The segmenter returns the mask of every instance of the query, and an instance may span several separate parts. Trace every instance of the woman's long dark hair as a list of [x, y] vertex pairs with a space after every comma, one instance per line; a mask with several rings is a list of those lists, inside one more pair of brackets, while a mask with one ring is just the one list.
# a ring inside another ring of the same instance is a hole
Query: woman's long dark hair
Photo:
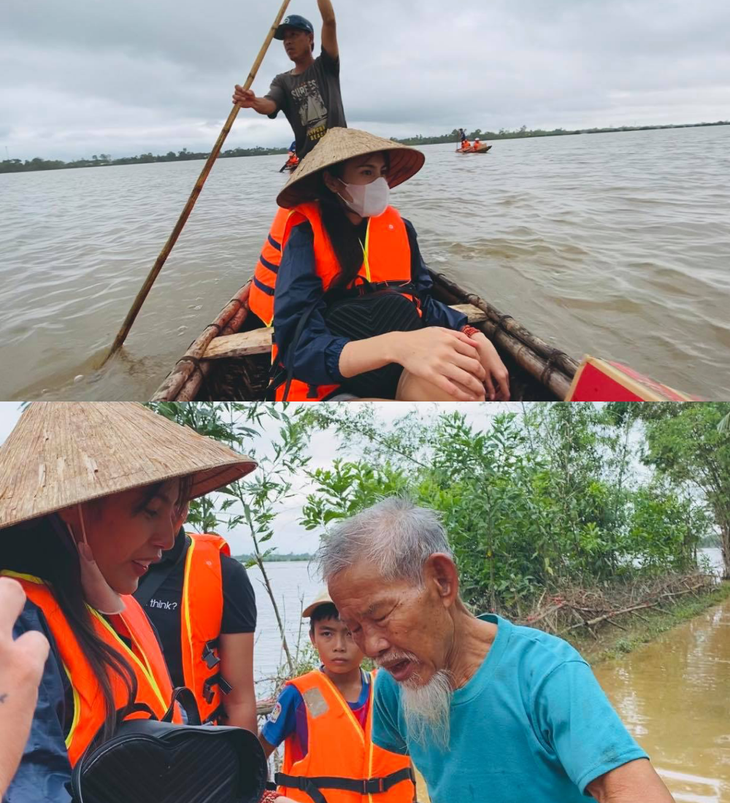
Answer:
[[122, 679], [127, 691], [128, 702], [119, 719], [123, 717], [136, 698], [138, 685], [134, 670], [122, 655], [99, 638], [94, 629], [92, 616], [85, 603], [81, 582], [80, 565], [76, 548], [60, 517], [54, 514], [42, 519], [16, 525], [0, 532], [0, 568], [39, 577], [51, 586], [55, 598], [92, 669], [101, 687], [106, 711], [104, 727], [98, 738], [105, 741], [113, 735], [117, 724], [118, 716], [109, 672], [114, 672]]
[[[346, 208], [340, 198], [329, 189], [324, 182], [325, 177], [321, 176], [318, 191], [323, 224], [331, 242], [341, 270], [340, 274], [329, 290], [346, 289], [359, 273], [363, 263], [363, 244], [360, 240], [360, 234], [357, 226], [353, 225], [346, 213]], [[332, 166], [326, 170], [336, 178], [342, 178], [345, 161]], [[383, 153], [387, 165], [389, 165], [388, 152]]]
[[[105, 707], [105, 719], [103, 727], [94, 741], [100, 743], [112, 737], [118, 725], [131, 710], [137, 697], [138, 685], [136, 674], [124, 656], [97, 636], [94, 628], [92, 616], [84, 600], [79, 559], [76, 547], [64, 523], [56, 513], [42, 518], [10, 527], [0, 532], [0, 569], [36, 576], [48, 583], [70, 627], [101, 686]], [[110, 677], [112, 672], [119, 676], [126, 688], [127, 702], [121, 709], [117, 709]], [[180, 485], [180, 492], [177, 507], [181, 510], [189, 495], [192, 478], [182, 478]], [[145, 498], [147, 504], [160, 488], [160, 483], [150, 486]]]

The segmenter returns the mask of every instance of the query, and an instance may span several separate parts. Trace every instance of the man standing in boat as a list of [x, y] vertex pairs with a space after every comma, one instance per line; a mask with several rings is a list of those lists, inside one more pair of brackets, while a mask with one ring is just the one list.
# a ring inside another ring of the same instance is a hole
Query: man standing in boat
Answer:
[[[288, 15], [277, 29], [275, 37], [283, 42], [286, 53], [295, 65], [293, 69], [275, 77], [266, 96], [258, 98], [254, 92], [236, 85], [233, 100], [243, 108], [250, 108], [273, 119], [283, 110], [295, 134], [297, 156], [300, 163], [330, 128], [347, 126], [341, 94], [339, 48], [337, 38], [336, 19], [331, 0], [317, 0], [322, 20], [322, 53], [314, 58], [314, 28], [311, 22], [298, 15]], [[282, 254], [281, 244], [289, 211], [278, 209], [255, 269], [249, 300], [250, 310], [268, 326], [273, 324], [273, 289]]]
[[294, 63], [294, 68], [275, 77], [265, 97], [257, 97], [254, 92], [236, 85], [232, 100], [243, 108], [249, 108], [274, 120], [282, 110], [292, 127], [296, 140], [297, 155], [301, 159], [313, 149], [319, 139], [332, 127], [347, 127], [340, 88], [340, 64], [335, 15], [331, 0], [317, 0], [322, 19], [322, 51], [318, 57], [314, 57], [314, 28], [311, 22], [298, 15], [287, 16], [275, 32], [275, 38], [282, 41], [287, 55]]

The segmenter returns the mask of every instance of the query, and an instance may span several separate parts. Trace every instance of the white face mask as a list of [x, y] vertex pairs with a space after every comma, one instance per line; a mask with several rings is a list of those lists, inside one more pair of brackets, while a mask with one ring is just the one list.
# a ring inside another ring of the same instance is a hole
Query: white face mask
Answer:
[[107, 615], [121, 614], [126, 607], [120, 595], [111, 588], [99, 569], [87, 540], [82, 507], [78, 504], [78, 510], [83, 540], [76, 543], [80, 561], [81, 582], [86, 602], [100, 613]]
[[348, 202], [338, 193], [347, 206], [358, 215], [364, 218], [377, 217], [383, 214], [388, 207], [390, 196], [390, 189], [387, 181], [383, 176], [366, 185], [358, 185], [342, 183], [353, 200]]

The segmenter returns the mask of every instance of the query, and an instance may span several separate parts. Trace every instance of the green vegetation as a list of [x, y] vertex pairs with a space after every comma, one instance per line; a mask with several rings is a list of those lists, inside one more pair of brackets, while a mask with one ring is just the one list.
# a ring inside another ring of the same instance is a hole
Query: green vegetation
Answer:
[[645, 457], [645, 463], [656, 468], [659, 474], [675, 484], [695, 489], [704, 498], [711, 509], [724, 560], [724, 579], [730, 580], [730, 431], [726, 424], [730, 404], [717, 402], [705, 402], [693, 404], [612, 405], [613, 411], [619, 416], [641, 420], [645, 425], [648, 451]]
[[649, 611], [643, 616], [643, 620], [619, 620], [624, 630], [609, 629], [602, 631], [598, 639], [585, 634], [577, 634], [566, 637], [592, 665], [605, 660], [614, 659], [631, 652], [645, 644], [649, 643], [678, 625], [697, 616], [713, 606], [718, 605], [730, 598], [730, 583], [726, 582], [701, 595], [684, 598], [661, 610]]
[[[150, 163], [201, 160], [208, 159], [209, 153], [203, 152], [190, 152], [185, 148], [177, 153], [171, 151], [164, 155], [155, 155], [148, 153], [137, 156], [112, 159], [109, 154], [94, 155], [89, 159], [83, 159], [67, 162], [56, 160], [46, 160], [39, 158], [23, 161], [16, 159], [7, 159], [0, 162], [0, 173], [13, 173], [63, 169], [100, 167], [116, 165], [146, 164]], [[258, 147], [249, 149], [239, 148], [231, 149], [221, 153], [218, 158], [228, 158], [285, 154], [289, 151], [285, 148], [269, 148]]]
[[[526, 404], [517, 412], [488, 415], [489, 405], [481, 407], [485, 415], [473, 424], [461, 413], [434, 412], [423, 406], [384, 426], [377, 405], [167, 404], [152, 405], [160, 412], [256, 457], [260, 468], [224, 493], [192, 503], [189, 523], [201, 530], [247, 527], [255, 547], [250, 559], [263, 570], [276, 551], [270, 547], [278, 514], [294, 495], [294, 482], [308, 482], [308, 493], [298, 521], [324, 538], [328, 525], [361, 511], [386, 495], [407, 494], [416, 502], [441, 512], [460, 571], [462, 595], [474, 609], [500, 611], [512, 618], [571, 637], [582, 629], [595, 637], [608, 621], [640, 620], [660, 621], [667, 610], [691, 610], [692, 599], [711, 599], [717, 584], [697, 570], [700, 547], [713, 537], [722, 540], [726, 574], [730, 575], [728, 500], [730, 496], [730, 433], [719, 424], [730, 412], [730, 402], [692, 404]], [[326, 431], [338, 437], [341, 456], [324, 468], [309, 467], [308, 446], [314, 435]]]
[[[620, 406], [557, 404], [530, 406], [523, 415], [498, 415], [477, 428], [458, 414], [440, 415], [431, 421], [411, 416], [386, 433], [380, 431], [370, 411], [333, 414], [320, 408], [310, 413], [318, 425], [333, 427], [344, 441], [363, 443], [363, 458], [355, 461], [335, 460], [331, 467], [312, 472], [315, 488], [303, 510], [304, 526], [323, 533], [328, 524], [362, 510], [384, 495], [408, 493], [416, 502], [441, 511], [459, 565], [464, 598], [477, 609], [501, 610], [521, 620], [542, 598], [574, 589], [603, 588], [618, 581], [624, 585], [695, 571], [700, 540], [719, 527], [721, 513], [682, 476], [637, 470], [653, 424], [633, 416]], [[719, 434], [712, 416], [694, 432], [675, 432], [675, 447], [689, 449], [685, 437], [697, 443], [722, 437], [730, 445], [730, 436]], [[633, 405], [645, 411], [682, 420], [682, 405]]]
[[[531, 130], [526, 126], [513, 130], [501, 129], [497, 132], [476, 129], [466, 135], [472, 141], [477, 138], [483, 141], [506, 139], [533, 138], [560, 136], [571, 136], [583, 134], [618, 133], [626, 132], [707, 127], [730, 125], [730, 121], [719, 121], [712, 123], [669, 125], [630, 126], [567, 130], [561, 128], [550, 130], [537, 129]], [[460, 134], [458, 129], [454, 129], [451, 133], [433, 137], [424, 137], [420, 135], [408, 138], [395, 140], [402, 143], [416, 146], [432, 144], [455, 143], [460, 141]]]
[[[0, 162], [0, 173], [12, 173], [77, 168], [82, 168], [181, 161], [203, 160], [208, 158], [210, 152], [192, 152], [184, 148], [177, 153], [170, 151], [164, 155], [155, 155], [151, 153], [114, 159], [108, 154], [93, 155], [90, 159], [81, 159], [69, 162], [57, 160], [45, 160], [38, 157], [31, 160], [7, 159]], [[502, 129], [498, 132], [484, 131], [477, 129], [466, 135], [471, 139], [491, 140], [579, 135], [584, 134], [611, 133], [720, 126], [730, 125], [730, 121], [717, 121], [719, 122], [678, 125], [630, 126], [621, 127], [566, 130], [561, 128], [550, 130], [535, 129], [529, 131], [525, 125], [513, 131]], [[256, 147], [230, 149], [221, 153], [218, 158], [229, 158], [272, 155], [283, 155], [288, 152], [287, 148], [272, 148]], [[397, 142], [416, 146], [454, 142], [459, 141], [459, 132], [455, 128], [451, 133], [433, 137], [424, 137], [420, 135], [403, 139], [392, 138]]]

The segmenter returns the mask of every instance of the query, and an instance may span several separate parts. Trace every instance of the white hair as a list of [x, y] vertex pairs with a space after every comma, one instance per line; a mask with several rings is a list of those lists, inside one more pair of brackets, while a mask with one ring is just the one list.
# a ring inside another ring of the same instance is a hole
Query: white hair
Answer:
[[405, 579], [419, 585], [423, 582], [423, 567], [430, 556], [437, 553], [443, 553], [453, 558], [445, 530], [436, 511], [415, 506], [410, 500], [400, 497], [391, 497], [384, 500], [333, 527], [323, 541], [317, 556], [320, 569], [325, 582], [358, 562], [366, 562], [374, 565], [385, 580]]

